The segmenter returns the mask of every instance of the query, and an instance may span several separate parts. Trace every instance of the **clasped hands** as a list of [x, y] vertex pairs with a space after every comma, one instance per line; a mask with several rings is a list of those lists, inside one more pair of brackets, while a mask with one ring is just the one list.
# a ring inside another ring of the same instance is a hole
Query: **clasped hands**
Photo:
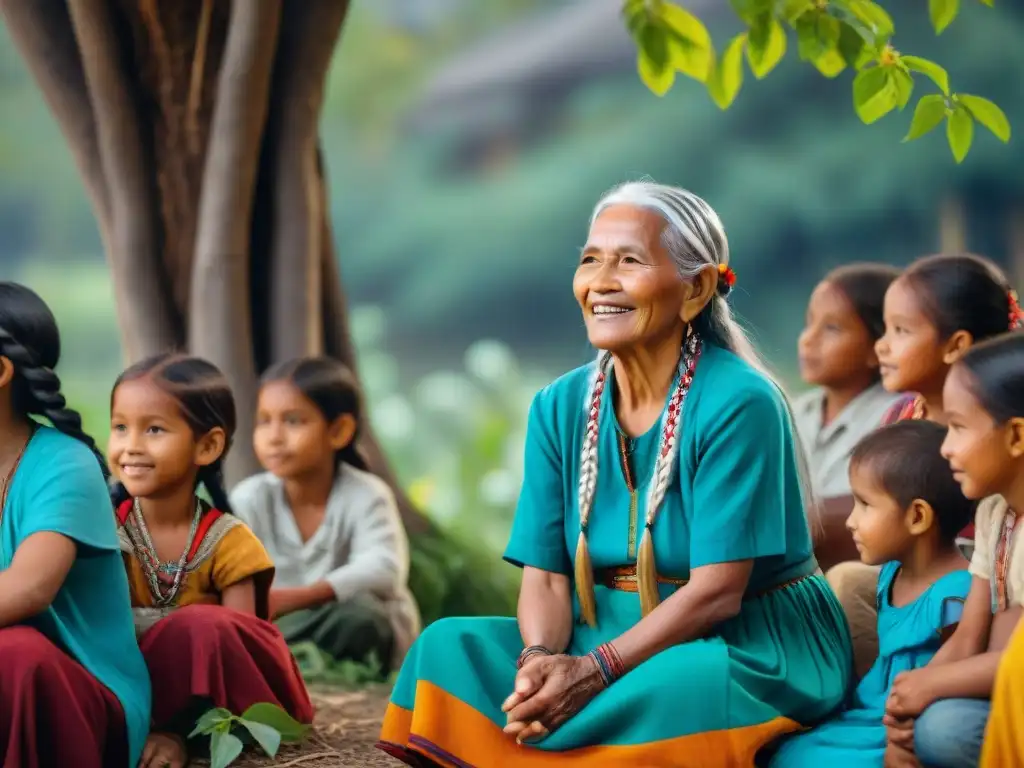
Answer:
[[886, 728], [887, 746], [885, 761], [886, 768], [901, 768], [920, 765], [913, 754], [914, 748], [914, 721], [936, 698], [932, 684], [935, 668], [924, 667], [898, 674], [891, 687], [886, 704], [886, 711], [883, 721]]
[[508, 716], [504, 732], [514, 736], [519, 744], [545, 738], [580, 710], [605, 687], [598, 666], [590, 656], [549, 655], [537, 654], [526, 659], [516, 676], [513, 693], [503, 702], [502, 710]]

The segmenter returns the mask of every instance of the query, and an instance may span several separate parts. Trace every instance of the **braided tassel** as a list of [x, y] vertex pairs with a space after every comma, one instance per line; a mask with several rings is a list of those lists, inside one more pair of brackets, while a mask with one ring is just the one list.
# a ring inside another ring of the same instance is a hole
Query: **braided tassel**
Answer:
[[652, 536], [650, 525], [646, 525], [642, 534], [637, 557], [637, 568], [638, 589], [641, 605], [642, 616], [646, 616], [657, 607], [660, 602], [660, 595], [658, 590], [657, 569]]
[[581, 616], [588, 625], [593, 628], [597, 627], [595, 587], [592, 562], [589, 553], [585, 532], [581, 530], [578, 539], [575, 558], [575, 581]]

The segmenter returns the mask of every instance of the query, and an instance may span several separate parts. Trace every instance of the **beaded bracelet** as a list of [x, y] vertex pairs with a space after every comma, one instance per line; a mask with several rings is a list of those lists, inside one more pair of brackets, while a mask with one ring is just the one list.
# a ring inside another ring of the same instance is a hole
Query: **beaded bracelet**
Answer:
[[521, 669], [525, 662], [531, 657], [535, 655], [545, 655], [549, 656], [553, 654], [551, 650], [541, 645], [532, 645], [523, 649], [518, 657], [516, 665], [517, 669]]
[[605, 643], [592, 650], [589, 655], [594, 659], [606, 687], [610, 685], [625, 674], [625, 667], [617, 651], [611, 643]]

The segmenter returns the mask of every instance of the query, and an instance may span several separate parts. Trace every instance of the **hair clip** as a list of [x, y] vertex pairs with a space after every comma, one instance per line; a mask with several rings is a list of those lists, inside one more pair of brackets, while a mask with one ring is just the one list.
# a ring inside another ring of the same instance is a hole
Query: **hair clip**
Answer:
[[731, 267], [724, 263], [720, 263], [717, 268], [719, 275], [718, 292], [723, 298], [730, 293], [736, 282], [736, 273]]

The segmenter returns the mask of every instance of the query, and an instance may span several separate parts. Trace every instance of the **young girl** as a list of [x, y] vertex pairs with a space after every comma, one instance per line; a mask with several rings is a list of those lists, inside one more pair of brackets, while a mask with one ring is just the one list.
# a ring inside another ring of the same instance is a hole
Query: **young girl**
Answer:
[[[802, 380], [816, 387], [795, 401], [794, 410], [798, 431], [808, 453], [815, 493], [819, 498], [848, 497], [850, 492], [848, 466], [851, 449], [862, 436], [876, 427], [896, 397], [881, 386], [875, 344], [884, 332], [883, 304], [886, 291], [899, 274], [898, 269], [882, 264], [862, 263], [842, 267], [831, 272], [817, 285], [809, 300], [804, 328], [797, 343]], [[845, 507], [841, 517], [845, 520], [850, 508]]]
[[[962, 622], [956, 632], [928, 666], [896, 681], [887, 707], [891, 726], [909, 735], [908, 718], [917, 718], [913, 725], [913, 749], [922, 763], [940, 768], [976, 765], [982, 743], [996, 671], [1010, 635], [1019, 620], [1024, 593], [1024, 553], [1021, 549], [1017, 510], [1024, 509], [1024, 335], [1010, 334], [974, 347], [951, 368], [941, 397], [950, 428], [942, 449], [966, 496], [981, 500], [976, 519], [977, 540], [970, 568], [973, 579]], [[1012, 759], [997, 765], [1019, 765]], [[1019, 721], [1010, 726], [1019, 732]]]
[[[942, 388], [951, 364], [973, 344], [1003, 333], [1020, 323], [1016, 298], [1001, 270], [987, 259], [969, 254], [928, 256], [913, 262], [886, 292], [884, 308], [885, 333], [876, 346], [883, 386], [892, 393], [908, 393], [882, 420], [886, 423], [906, 419], [926, 419], [945, 424]], [[829, 571], [828, 579], [844, 607], [855, 642], [855, 656], [860, 669], [874, 657], [874, 617], [871, 607], [878, 571], [860, 563], [841, 563]], [[961, 534], [967, 552], [974, 535], [973, 524], [969, 524]]]
[[[150, 716], [150, 682], [134, 636], [126, 579], [106, 505], [105, 462], [92, 439], [82, 431], [80, 415], [66, 406], [55, 369], [60, 355], [60, 339], [53, 315], [38, 295], [18, 284], [0, 282], [0, 601], [0, 764], [5, 768], [45, 768], [49, 766], [75, 766], [81, 768], [135, 768], [140, 758]], [[41, 425], [34, 417], [46, 418], [53, 427]]]
[[419, 630], [419, 614], [406, 584], [409, 563], [408, 542], [390, 488], [369, 471], [355, 444], [362, 412], [357, 384], [345, 365], [329, 358], [303, 358], [278, 365], [265, 373], [260, 390], [254, 444], [259, 459], [268, 472], [243, 481], [232, 491], [232, 505], [270, 551], [278, 571], [270, 600], [288, 643], [310, 640], [336, 659], [365, 660], [373, 654], [386, 672], [398, 666]]
[[881, 386], [875, 344], [884, 332], [883, 303], [886, 290], [899, 274], [897, 269], [881, 264], [862, 263], [842, 267], [831, 272], [818, 284], [811, 296], [798, 346], [801, 374], [804, 381], [816, 387], [793, 402], [795, 423], [809, 460], [812, 484], [820, 505], [820, 527], [817, 531], [815, 553], [822, 568], [827, 569], [836, 563], [858, 558], [844, 523], [851, 507], [848, 466], [851, 449], [862, 436], [876, 427], [897, 397]]
[[888, 745], [883, 717], [889, 690], [897, 674], [926, 664], [959, 619], [971, 582], [966, 561], [954, 543], [957, 533], [974, 514], [974, 503], [965, 498], [940, 450], [946, 432], [937, 424], [922, 421], [896, 424], [871, 433], [856, 446], [851, 457], [850, 479], [856, 502], [847, 521], [863, 563], [882, 566], [876, 594], [880, 645], [877, 659], [857, 687], [847, 709], [828, 722], [783, 743], [770, 765], [774, 768], [817, 768], [821, 766], [877, 766], [907, 757], [897, 745]]
[[[153, 732], [143, 755], [153, 766], [183, 767], [188, 757], [184, 738], [202, 712], [216, 705], [238, 715], [255, 702], [274, 702], [302, 722], [312, 722], [312, 706], [298, 670], [279, 632], [268, 621], [268, 594], [274, 567], [262, 546], [249, 529], [232, 514], [222, 485], [221, 466], [235, 429], [235, 406], [228, 383], [215, 366], [198, 358], [162, 354], [133, 365], [116, 380], [111, 397], [111, 435], [108, 448], [110, 464], [120, 482], [114, 489], [116, 516], [142, 650], [153, 681]], [[201, 485], [215, 504], [212, 508], [195, 495]]]

